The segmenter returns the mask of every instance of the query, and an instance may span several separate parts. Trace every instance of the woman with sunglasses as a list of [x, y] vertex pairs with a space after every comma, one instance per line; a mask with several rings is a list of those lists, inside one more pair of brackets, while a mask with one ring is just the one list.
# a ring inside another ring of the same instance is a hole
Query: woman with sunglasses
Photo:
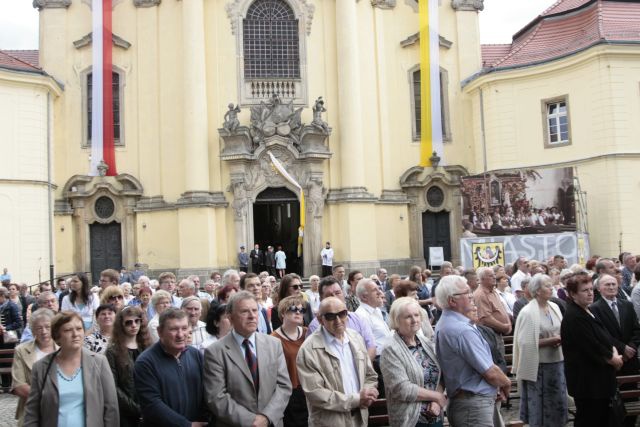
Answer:
[[100, 305], [111, 304], [115, 309], [116, 313], [123, 309], [125, 305], [125, 298], [123, 290], [119, 286], [113, 285], [109, 286], [103, 290], [100, 296]]
[[97, 328], [91, 333], [84, 338], [84, 347], [92, 352], [100, 354], [104, 354], [108, 346], [112, 334], [116, 312], [116, 308], [111, 304], [101, 304], [96, 311], [96, 318]]
[[112, 372], [116, 387], [120, 416], [120, 427], [134, 427], [140, 424], [141, 411], [136, 395], [133, 374], [135, 361], [144, 350], [152, 344], [147, 327], [147, 320], [143, 310], [139, 307], [131, 306], [125, 308], [117, 314], [113, 330], [111, 342], [107, 350], [106, 355]]
[[283, 350], [293, 390], [284, 413], [283, 423], [284, 427], [299, 427], [307, 426], [308, 420], [308, 414], [305, 396], [299, 381], [296, 365], [296, 360], [298, 352], [305, 339], [307, 328], [303, 326], [303, 317], [307, 310], [308, 303], [305, 302], [301, 295], [295, 295], [286, 297], [280, 301], [277, 307], [279, 318], [282, 319], [282, 325], [271, 334], [282, 341]]
[[[284, 276], [280, 283], [277, 298], [275, 298], [273, 302], [275, 307], [279, 306], [279, 302], [289, 296], [298, 296], [304, 299], [302, 282], [300, 276], [294, 273], [291, 273]], [[305, 312], [303, 315], [303, 321], [305, 326], [308, 326], [313, 320], [313, 313], [310, 304], [305, 301], [304, 304]], [[272, 310], [271, 319], [272, 326], [274, 330], [278, 328], [282, 325], [282, 321], [279, 315], [279, 310]]]

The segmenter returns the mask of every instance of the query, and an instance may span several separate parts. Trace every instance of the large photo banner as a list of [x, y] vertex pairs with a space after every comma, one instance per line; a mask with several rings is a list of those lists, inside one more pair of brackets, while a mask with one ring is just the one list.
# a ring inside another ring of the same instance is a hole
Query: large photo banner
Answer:
[[564, 233], [531, 235], [492, 236], [460, 239], [461, 264], [466, 268], [491, 267], [495, 265], [504, 265], [508, 263], [513, 263], [521, 256], [540, 261], [547, 260], [555, 255], [562, 255], [569, 265], [577, 263], [584, 265], [589, 256], [589, 245], [588, 234], [568, 232]]
[[553, 169], [528, 169], [508, 171], [492, 172], [462, 178], [462, 186], [463, 224], [472, 224], [474, 233], [484, 235], [527, 234], [554, 233], [576, 230], [576, 207], [573, 180], [573, 168], [557, 168]]

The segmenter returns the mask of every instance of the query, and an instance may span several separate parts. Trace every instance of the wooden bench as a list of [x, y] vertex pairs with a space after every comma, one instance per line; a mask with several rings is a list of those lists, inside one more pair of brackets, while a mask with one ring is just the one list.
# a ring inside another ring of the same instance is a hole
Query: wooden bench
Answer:
[[[15, 348], [11, 348], [9, 349], [0, 349], [0, 375], [11, 375], [11, 371], [15, 352]], [[8, 393], [11, 389], [11, 386], [7, 387], [0, 387], [0, 391]]]
[[368, 426], [389, 426], [389, 418], [387, 408], [386, 399], [378, 399], [373, 402], [369, 408]]
[[[630, 375], [628, 376], [618, 376], [617, 379], [618, 386], [629, 384], [635, 384], [635, 388], [631, 388], [628, 390], [620, 390], [620, 394], [623, 399], [632, 398], [636, 398], [640, 397], [640, 389], [638, 386], [640, 383], [640, 375]], [[636, 416], [640, 415], [640, 401], [632, 401], [630, 402], [625, 402], [625, 408], [628, 416]]]

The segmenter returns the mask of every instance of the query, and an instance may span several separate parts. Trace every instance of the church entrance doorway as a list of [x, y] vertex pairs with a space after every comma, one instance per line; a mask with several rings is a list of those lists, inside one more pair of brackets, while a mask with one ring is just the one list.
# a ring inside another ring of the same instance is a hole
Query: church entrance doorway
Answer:
[[[286, 273], [296, 273], [302, 275], [302, 257], [298, 257], [298, 228], [300, 224], [300, 206], [297, 196], [291, 191], [284, 187], [270, 187], [261, 192], [256, 198], [253, 207], [254, 243], [258, 243], [266, 252], [268, 246], [273, 246], [275, 252], [280, 244], [286, 255]], [[253, 247], [250, 242], [248, 250]]]
[[106, 269], [114, 269], [119, 272], [122, 266], [121, 224], [114, 221], [106, 224], [96, 223], [90, 225], [90, 256], [91, 276], [92, 284], [97, 284], [99, 280], [100, 272]]
[[429, 252], [429, 247], [443, 247], [444, 259], [450, 261], [451, 259], [450, 213], [446, 211], [436, 212], [425, 211], [422, 215], [423, 245], [425, 262], [428, 267], [430, 265]]

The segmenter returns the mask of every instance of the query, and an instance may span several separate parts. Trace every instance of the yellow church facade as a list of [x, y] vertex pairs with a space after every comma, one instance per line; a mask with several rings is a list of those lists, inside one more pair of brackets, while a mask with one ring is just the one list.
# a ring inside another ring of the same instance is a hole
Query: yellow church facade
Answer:
[[[576, 192], [587, 200], [578, 206], [590, 233], [592, 253], [615, 254], [619, 247], [637, 252], [637, 231], [633, 229], [633, 175], [639, 152], [634, 137], [637, 126], [637, 47], [610, 34], [611, 43], [593, 43], [541, 58], [535, 35], [563, 35], [561, 27], [539, 29], [566, 16], [594, 15], [590, 5], [607, 1], [558, 2], [559, 8], [537, 18], [508, 45], [480, 47], [478, 13], [484, 8], [481, 0], [441, 0], [439, 8], [440, 62], [443, 151], [435, 156], [433, 167], [420, 167], [420, 68], [418, 4], [415, 0], [330, 1], [310, 0], [113, 0], [113, 58], [116, 176], [90, 176], [91, 8], [88, 0], [36, 0], [40, 13], [40, 66], [64, 88], [53, 104], [55, 209], [54, 226], [56, 272], [91, 271], [143, 262], [152, 276], [164, 270], [203, 275], [237, 265], [239, 246], [284, 246], [289, 270], [309, 276], [320, 272], [320, 250], [328, 240], [335, 249], [335, 262], [371, 274], [380, 266], [401, 274], [412, 265], [429, 265], [428, 247], [442, 247], [445, 259], [460, 263], [459, 244], [463, 221], [461, 177], [485, 172], [522, 168], [575, 167]], [[300, 191], [276, 171], [270, 156], [275, 157], [305, 192], [305, 222], [300, 224]], [[565, 125], [554, 134], [548, 130], [549, 106], [564, 105]], [[303, 258], [298, 258], [298, 225], [304, 225]]]
[[[416, 1], [205, 0], [119, 0], [113, 6], [113, 54], [116, 176], [89, 176], [90, 150], [89, 115], [92, 54], [90, 2], [79, 0], [40, 0], [40, 66], [64, 86], [63, 94], [54, 102], [55, 252], [56, 272], [97, 271], [105, 267], [132, 266], [136, 261], [145, 264], [151, 274], [166, 270], [201, 275], [236, 265], [239, 247], [282, 245], [288, 257], [288, 269], [307, 275], [320, 273], [320, 251], [326, 241], [332, 241], [336, 261], [369, 273], [381, 265], [400, 273], [415, 264], [425, 264], [423, 222], [442, 228], [449, 258], [457, 259], [460, 216], [457, 182], [472, 162], [471, 104], [458, 83], [481, 66], [478, 19], [482, 1], [442, 1], [440, 7], [440, 48], [444, 114], [445, 148], [438, 168], [417, 168], [420, 146], [418, 5]], [[306, 203], [302, 260], [297, 258], [300, 192], [273, 169], [269, 154], [273, 154], [303, 188]], [[266, 31], [286, 44], [265, 54], [260, 39]], [[437, 193], [427, 202], [427, 190]]]

